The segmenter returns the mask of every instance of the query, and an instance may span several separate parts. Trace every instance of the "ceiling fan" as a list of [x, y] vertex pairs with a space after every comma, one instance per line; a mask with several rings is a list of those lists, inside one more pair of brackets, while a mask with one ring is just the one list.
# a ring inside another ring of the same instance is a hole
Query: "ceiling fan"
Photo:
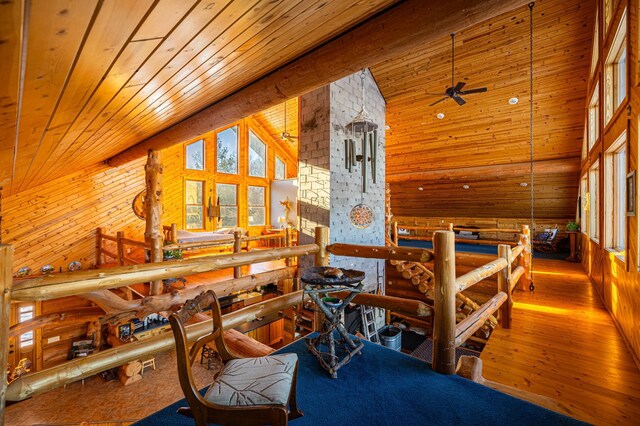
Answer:
[[452, 82], [450, 87], [446, 88], [443, 98], [429, 105], [429, 106], [433, 106], [449, 98], [450, 98], [457, 102], [461, 106], [467, 102], [459, 95], [466, 95], [470, 94], [486, 92], [487, 88], [486, 87], [478, 88], [474, 89], [462, 90], [466, 83], [464, 82], [459, 82], [455, 85], [454, 74], [455, 70], [454, 66], [455, 54], [454, 45], [455, 37], [455, 33], [451, 33], [452, 47], [452, 71], [451, 76]]
[[284, 128], [283, 132], [281, 132], [279, 137], [281, 141], [285, 142], [289, 142], [291, 143], [295, 142], [294, 139], [298, 139], [298, 137], [296, 136], [291, 135], [287, 130], [287, 103], [285, 100], [284, 105]]

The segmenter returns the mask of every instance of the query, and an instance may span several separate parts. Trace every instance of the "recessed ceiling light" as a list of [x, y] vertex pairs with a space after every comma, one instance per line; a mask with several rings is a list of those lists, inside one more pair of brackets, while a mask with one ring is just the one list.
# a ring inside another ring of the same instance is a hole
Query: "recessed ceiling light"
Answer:
[[392, 128], [388, 125], [386, 125], [385, 127], [385, 131], [386, 129], [387, 131], [391, 129]]
[[441, 112], [437, 114], [436, 117], [441, 120], [445, 117], [445, 114]]
[[421, 186], [419, 187], [418, 188], [419, 191], [423, 191], [425, 189]]
[[513, 97], [509, 99], [508, 102], [510, 105], [514, 105], [518, 104], [519, 100], [519, 98], [517, 97]]
[[529, 186], [528, 185], [528, 183], [527, 182], [524, 182], [520, 183], [520, 186], [525, 187]]
[[471, 187], [467, 184], [465, 184], [461, 187], [463, 187], [464, 190], [465, 188], [465, 190], [470, 188]]

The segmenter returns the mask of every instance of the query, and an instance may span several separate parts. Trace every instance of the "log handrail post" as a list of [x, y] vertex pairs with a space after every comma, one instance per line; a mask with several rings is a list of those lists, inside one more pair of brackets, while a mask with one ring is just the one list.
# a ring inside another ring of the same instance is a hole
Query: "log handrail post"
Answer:
[[398, 225], [397, 221], [394, 221], [393, 224], [393, 231], [392, 240], [396, 246], [397, 244], [398, 246], [398, 239], [399, 241], [398, 232]]
[[125, 265], [125, 261], [124, 259], [125, 255], [124, 250], [124, 245], [123, 241], [124, 237], [124, 232], [122, 231], [118, 231], [116, 235], [117, 253], [117, 261], [119, 266], [123, 266]]
[[[238, 230], [235, 230], [233, 236], [234, 234], [234, 253], [240, 253], [242, 250], [242, 231]], [[241, 266], [237, 266], [235, 267], [234, 268], [234, 278], [238, 278], [242, 277], [242, 268]]]
[[513, 304], [512, 297], [512, 293], [510, 290], [511, 264], [511, 249], [509, 245], [498, 245], [498, 257], [505, 259], [507, 262], [507, 266], [497, 273], [497, 288], [498, 292], [504, 292], [507, 296], [507, 300], [499, 309], [500, 314], [499, 317], [502, 327], [509, 330], [511, 327], [512, 317], [511, 313]]
[[449, 223], [448, 226], [448, 231], [454, 231], [454, 225], [453, 223]]
[[171, 226], [170, 236], [170, 241], [172, 241], [176, 243], [178, 243], [178, 232], [177, 225], [176, 223], [172, 223]]
[[104, 228], [98, 227], [96, 233], [96, 268], [100, 268], [102, 264], [102, 236], [104, 233]]
[[522, 225], [522, 232], [519, 238], [519, 242], [523, 244], [524, 248], [520, 258], [519, 264], [524, 268], [524, 272], [521, 278], [520, 282], [520, 286], [521, 290], [526, 291], [530, 285], [532, 279], [531, 274], [531, 267], [530, 269], [532, 255], [531, 236], [531, 231], [528, 225]]
[[432, 367], [434, 371], [443, 374], [455, 374], [455, 348], [456, 326], [456, 292], [455, 283], [456, 279], [455, 268], [455, 234], [451, 231], [436, 231], [433, 236], [434, 242], [434, 273], [435, 277], [433, 335], [433, 358]]
[[329, 266], [329, 255], [326, 249], [329, 242], [329, 228], [324, 226], [319, 226], [315, 228], [315, 244], [319, 246], [319, 251], [315, 255], [315, 266]]
[[11, 288], [13, 280], [12, 272], [14, 252], [12, 245], [0, 244], [0, 291], [2, 299], [0, 306], [0, 370], [2, 373], [2, 383], [0, 393], [0, 425], [4, 425], [4, 419], [7, 388], [6, 373], [8, 365], [9, 347], [8, 349], [11, 305]]
[[[292, 245], [292, 241], [291, 230], [289, 227], [285, 228], [285, 246], [287, 247], [291, 247]], [[291, 266], [293, 259], [292, 258], [288, 258], [286, 259], [285, 260], [285, 265], [287, 266]]]

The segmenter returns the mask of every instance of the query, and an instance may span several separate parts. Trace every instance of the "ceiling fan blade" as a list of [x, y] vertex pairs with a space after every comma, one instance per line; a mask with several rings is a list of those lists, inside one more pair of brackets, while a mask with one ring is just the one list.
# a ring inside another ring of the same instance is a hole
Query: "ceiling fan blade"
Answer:
[[464, 95], [476, 93], [480, 93], [488, 91], [486, 87], [482, 87], [484, 88], [471, 89], [464, 91], [457, 92], [460, 93], [458, 94]]
[[465, 104], [467, 102], [459, 96], [457, 95], [455, 95], [451, 97], [461, 106]]
[[449, 97], [445, 97], [441, 99], [429, 105], [429, 106], [433, 106], [447, 99]]
[[460, 92], [460, 90], [464, 87], [466, 83], [464, 82], [458, 82], [454, 88], [455, 93], [456, 92]]

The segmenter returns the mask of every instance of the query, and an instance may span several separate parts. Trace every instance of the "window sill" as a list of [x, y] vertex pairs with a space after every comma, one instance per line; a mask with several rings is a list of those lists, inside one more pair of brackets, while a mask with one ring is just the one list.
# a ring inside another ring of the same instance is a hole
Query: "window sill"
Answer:
[[613, 256], [624, 264], [625, 262], [625, 255], [626, 249], [622, 248], [614, 248], [608, 247], [610, 248], [606, 248], [606, 251], [612, 254]]
[[592, 242], [599, 245], [599, 239], [592, 237], [590, 237], [591, 242]]

